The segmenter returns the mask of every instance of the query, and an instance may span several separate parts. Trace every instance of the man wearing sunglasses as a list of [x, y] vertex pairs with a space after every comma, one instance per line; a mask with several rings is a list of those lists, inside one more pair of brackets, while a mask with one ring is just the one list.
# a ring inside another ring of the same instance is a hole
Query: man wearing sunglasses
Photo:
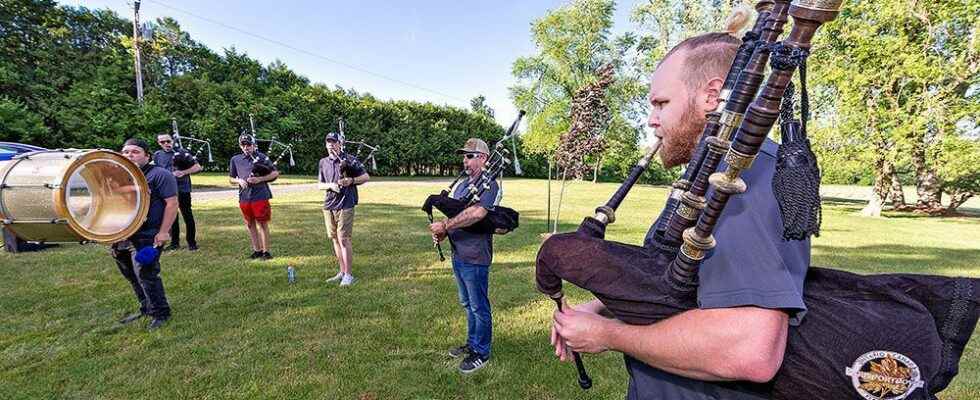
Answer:
[[[164, 133], [157, 136], [157, 141], [162, 149], [157, 151], [153, 154], [154, 164], [171, 172], [177, 180], [179, 209], [186, 226], [186, 239], [190, 252], [198, 249], [196, 238], [196, 226], [191, 207], [191, 182], [190, 175], [203, 170], [195, 157], [185, 149], [175, 146], [173, 138], [170, 134]], [[168, 250], [175, 250], [180, 248], [180, 231], [179, 220], [175, 220], [170, 229], [171, 241]]]
[[[271, 219], [271, 207], [269, 201], [272, 197], [268, 182], [275, 180], [279, 174], [274, 165], [265, 154], [257, 150], [255, 138], [248, 134], [242, 134], [239, 139], [240, 146], [242, 153], [235, 156], [230, 160], [229, 175], [230, 183], [239, 186], [239, 203], [244, 222], [248, 230], [253, 251], [249, 258], [254, 259], [270, 260], [272, 256], [269, 250], [269, 241], [270, 237], [268, 224]], [[268, 174], [257, 176], [252, 170], [271, 170]], [[262, 164], [258, 169], [256, 164]]]
[[[464, 357], [459, 366], [459, 371], [466, 374], [474, 372], [486, 365], [490, 358], [492, 334], [492, 318], [488, 294], [488, 275], [493, 253], [491, 233], [473, 233], [460, 229], [480, 221], [500, 202], [502, 191], [497, 181], [493, 181], [477, 203], [473, 204], [455, 217], [433, 223], [429, 227], [434, 240], [439, 241], [449, 237], [451, 245], [453, 270], [457, 283], [459, 300], [467, 315], [468, 333], [466, 344], [448, 351], [451, 357]], [[457, 153], [462, 155], [463, 164], [468, 176], [452, 189], [451, 198], [460, 199], [465, 195], [471, 182], [478, 180], [489, 157], [489, 147], [483, 140], [471, 137]]]

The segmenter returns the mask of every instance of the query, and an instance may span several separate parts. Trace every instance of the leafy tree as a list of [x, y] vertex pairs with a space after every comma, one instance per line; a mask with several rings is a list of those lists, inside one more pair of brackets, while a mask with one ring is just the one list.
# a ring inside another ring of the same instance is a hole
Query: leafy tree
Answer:
[[478, 114], [482, 114], [490, 118], [494, 118], [494, 110], [486, 104], [486, 99], [484, 95], [480, 95], [470, 100], [471, 111]]
[[524, 136], [524, 149], [529, 153], [549, 156], [555, 151], [559, 137], [569, 129], [571, 121], [571, 99], [578, 90], [597, 81], [599, 68], [606, 64], [614, 66], [614, 84], [608, 88], [606, 102], [610, 110], [610, 120], [604, 136], [610, 150], [634, 156], [637, 152], [636, 144], [639, 133], [632, 122], [641, 119], [644, 89], [634, 70], [629, 68], [628, 57], [636, 46], [636, 37], [629, 33], [614, 38], [611, 33], [615, 3], [610, 0], [575, 0], [532, 22], [532, 38], [538, 49], [537, 55], [518, 58], [513, 65], [513, 74], [521, 82], [510, 89], [515, 104], [528, 112], [528, 132]]
[[34, 142], [48, 133], [48, 129], [44, 126], [43, 121], [37, 114], [33, 113], [17, 102], [1, 97], [0, 98], [0, 124], [3, 128], [2, 134], [6, 136], [10, 141], [27, 142]]
[[[839, 130], [818, 143], [818, 154], [826, 157], [829, 143], [844, 138], [857, 142], [864, 150], [863, 158], [873, 162], [876, 192], [874, 202], [883, 202], [890, 190], [894, 201], [899, 194], [900, 176], [904, 171], [916, 182], [919, 200], [915, 208], [928, 212], [942, 211], [941, 197], [944, 190], [957, 195], [951, 207], [955, 208], [964, 196], [971, 196], [975, 176], [969, 166], [975, 164], [975, 147], [964, 142], [956, 125], [966, 117], [980, 113], [980, 97], [975, 89], [980, 82], [980, 2], [960, 0], [933, 2], [871, 0], [846, 3], [839, 17], [823, 29], [817, 40], [811, 66], [815, 82], [831, 101], [818, 103], [817, 111], [823, 120], [833, 120]], [[905, 199], [899, 198], [895, 205], [901, 207]]]
[[[293, 145], [297, 164], [294, 172], [314, 173], [318, 159], [324, 155], [323, 134], [335, 129], [338, 117], [348, 118], [347, 136], [381, 146], [381, 154], [376, 154], [380, 174], [454, 174], [460, 164], [453, 152], [469, 136], [479, 136], [492, 143], [504, 132], [485, 112], [473, 112], [453, 107], [402, 101], [379, 101], [368, 93], [313, 84], [278, 60], [266, 66], [233, 47], [216, 53], [194, 41], [173, 18], [164, 18], [145, 24], [140, 42], [146, 91], [142, 107], [135, 100], [132, 24], [111, 11], [59, 6], [49, 0], [3, 0], [0, 18], [0, 140], [17, 140], [53, 148], [115, 148], [130, 135], [152, 140], [156, 134], [169, 131], [171, 118], [176, 118], [184, 135], [210, 140], [217, 163], [210, 168], [225, 168], [227, 159], [238, 152], [237, 137], [248, 125], [249, 113], [255, 116], [259, 138], [274, 138]], [[278, 158], [278, 148], [271, 155]]]

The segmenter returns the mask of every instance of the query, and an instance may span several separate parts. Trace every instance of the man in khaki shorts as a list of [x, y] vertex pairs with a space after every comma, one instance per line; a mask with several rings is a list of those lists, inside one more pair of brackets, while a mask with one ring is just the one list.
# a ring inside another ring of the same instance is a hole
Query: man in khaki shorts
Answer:
[[352, 258], [353, 258], [351, 241], [354, 217], [354, 208], [358, 202], [357, 186], [368, 181], [369, 177], [361, 163], [352, 155], [343, 152], [343, 135], [333, 132], [327, 134], [325, 143], [329, 155], [319, 160], [319, 189], [326, 191], [323, 209], [325, 224], [339, 264], [339, 272], [326, 282], [334, 282], [339, 280], [341, 286], [349, 286], [357, 280], [351, 273]]

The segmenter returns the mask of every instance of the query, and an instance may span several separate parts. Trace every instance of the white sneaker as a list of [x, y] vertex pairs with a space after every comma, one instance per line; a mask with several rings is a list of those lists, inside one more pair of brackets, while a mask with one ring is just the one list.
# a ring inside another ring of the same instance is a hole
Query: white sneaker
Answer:
[[341, 280], [340, 286], [349, 286], [356, 282], [357, 280], [353, 275], [347, 274], [346, 273]]
[[340, 272], [339, 271], [336, 275], [326, 280], [326, 283], [331, 283], [340, 280], [344, 277], [344, 274]]

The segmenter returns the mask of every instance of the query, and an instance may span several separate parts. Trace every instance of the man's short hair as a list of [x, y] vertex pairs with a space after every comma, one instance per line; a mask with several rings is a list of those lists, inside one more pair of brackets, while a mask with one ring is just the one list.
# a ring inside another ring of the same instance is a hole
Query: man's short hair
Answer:
[[714, 32], [687, 38], [669, 51], [665, 59], [676, 53], [680, 53], [685, 57], [683, 62], [684, 80], [688, 88], [697, 89], [711, 78], [718, 77], [725, 78], [734, 60], [738, 48], [743, 42], [728, 32]]
[[137, 138], [128, 138], [124, 143], [123, 147], [132, 145], [133, 146], [141, 147], [144, 153], [149, 154], [149, 146], [147, 142], [141, 139]]
[[735, 8], [725, 21], [723, 31], [703, 34], [685, 39], [668, 52], [664, 60], [674, 53], [683, 51], [685, 58], [683, 62], [684, 78], [685, 83], [689, 89], [697, 89], [711, 78], [718, 77], [725, 78], [733, 62], [738, 48], [743, 42], [736, 37], [737, 33], [747, 26], [751, 18], [752, 11], [743, 6]]

